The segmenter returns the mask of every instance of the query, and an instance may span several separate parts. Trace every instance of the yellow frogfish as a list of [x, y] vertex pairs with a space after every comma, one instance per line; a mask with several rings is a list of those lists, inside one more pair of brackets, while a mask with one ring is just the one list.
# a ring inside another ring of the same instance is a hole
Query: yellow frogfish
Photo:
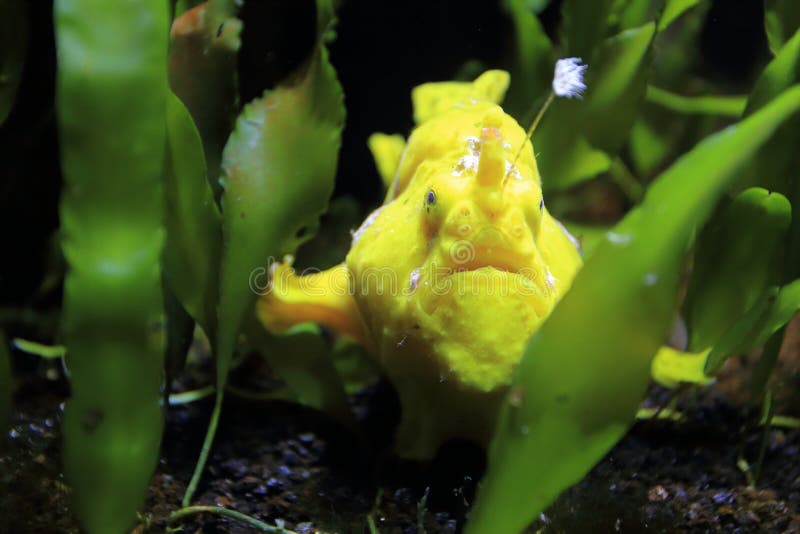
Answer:
[[389, 186], [385, 202], [368, 216], [352, 237], [352, 244], [344, 262], [326, 271], [298, 276], [287, 261], [273, 267], [270, 291], [257, 302], [257, 315], [268, 330], [279, 333], [301, 322], [316, 321], [364, 345], [397, 390], [403, 415], [396, 436], [397, 454], [410, 459], [430, 459], [445, 440], [459, 438], [486, 445], [492, 434], [498, 409], [529, 337], [541, 326], [571, 283], [582, 262], [576, 242], [546, 208], [532, 145], [520, 125], [499, 106], [510, 80], [504, 71], [487, 71], [472, 83], [432, 83], [416, 87], [412, 93], [416, 126], [404, 147], [400, 137], [375, 137], [369, 142]]

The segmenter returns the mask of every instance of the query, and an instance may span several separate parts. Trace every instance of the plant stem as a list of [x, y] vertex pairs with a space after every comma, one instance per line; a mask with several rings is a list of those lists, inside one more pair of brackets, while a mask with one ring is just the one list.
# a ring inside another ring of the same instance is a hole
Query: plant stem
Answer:
[[261, 532], [277, 534], [296, 534], [295, 532], [278, 526], [270, 525], [252, 517], [236, 511], [224, 508], [213, 506], [188, 506], [171, 513], [167, 520], [170, 523], [174, 522], [194, 514], [207, 513], [226, 517], [240, 522], [252, 527]]
[[196, 490], [206, 465], [218, 424], [219, 417], [221, 412], [223, 393], [218, 390], [215, 400], [214, 408], [213, 408], [209, 425], [196, 466], [182, 501], [183, 508], [188, 507]]

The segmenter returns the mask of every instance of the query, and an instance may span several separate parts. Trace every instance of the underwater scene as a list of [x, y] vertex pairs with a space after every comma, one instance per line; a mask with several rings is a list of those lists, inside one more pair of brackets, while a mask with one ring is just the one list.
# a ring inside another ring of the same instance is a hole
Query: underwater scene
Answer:
[[273, 533], [277, 534], [764, 533], [800, 533], [800, 215], [800, 0], [411, 0], [401, 3], [349, 0], [0, 0], [0, 211], [4, 249], [0, 269], [0, 534]]

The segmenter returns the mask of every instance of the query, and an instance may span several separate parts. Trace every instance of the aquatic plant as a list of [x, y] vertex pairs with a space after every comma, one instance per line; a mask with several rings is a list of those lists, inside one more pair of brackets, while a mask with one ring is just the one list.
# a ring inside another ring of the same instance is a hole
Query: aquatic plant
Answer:
[[[549, 38], [537, 14], [548, 2], [499, 0], [512, 25], [514, 48], [502, 66], [508, 73], [419, 86], [412, 95], [418, 131], [416, 146], [399, 136], [375, 135], [369, 141], [390, 202], [402, 192], [403, 154], [425, 158], [458, 120], [455, 113], [434, 129], [429, 119], [467, 101], [478, 100], [480, 128], [473, 172], [487, 182], [503, 182], [515, 170], [538, 176], [535, 209], [555, 229], [544, 202], [582, 242], [583, 260], [566, 261], [566, 251], [548, 265], [564, 266], [563, 290], [514, 345], [503, 331], [515, 318], [494, 301], [485, 301], [425, 333], [447, 342], [476, 328], [491, 332], [505, 358], [476, 371], [459, 358], [443, 358], [458, 380], [440, 377], [439, 368], [420, 358], [402, 362], [419, 381], [409, 385], [385, 357], [375, 362], [394, 382], [406, 411], [405, 430], [426, 422], [413, 457], [431, 457], [444, 439], [455, 435], [488, 442], [489, 465], [467, 523], [466, 532], [519, 532], [592, 468], [630, 428], [652, 376], [669, 386], [709, 383], [727, 358], [765, 347], [750, 384], [754, 404], [764, 405], [767, 424], [772, 415], [768, 382], [788, 322], [800, 307], [800, 217], [791, 217], [800, 197], [797, 147], [800, 140], [800, 12], [791, 1], [765, 1], [766, 34], [773, 55], [747, 96], [683, 96], [664, 89], [687, 78], [682, 58], [708, 6], [699, 0], [563, 0], [556, 43]], [[301, 289], [270, 295], [289, 304], [275, 311], [260, 305], [260, 324], [255, 311], [259, 292], [274, 290], [276, 275], [294, 275], [283, 260], [315, 235], [332, 194], [345, 118], [344, 94], [327, 50], [336, 26], [333, 0], [316, 0], [315, 41], [300, 65], [250, 101], [241, 102], [237, 60], [247, 23], [237, 18], [242, 2], [55, 0], [53, 17], [58, 51], [56, 105], [64, 185], [60, 203], [60, 243], [66, 263], [60, 326], [71, 390], [64, 414], [64, 468], [80, 519], [88, 532], [123, 532], [133, 524], [158, 459], [171, 378], [183, 371], [195, 325], [208, 337], [215, 361], [214, 408], [197, 465], [174, 522], [192, 513], [224, 513], [264, 531], [286, 531], [237, 513], [190, 506], [213, 443], [229, 373], [244, 345], [259, 351], [285, 383], [282, 397], [325, 412], [353, 427], [346, 396], [372, 371], [329, 348], [315, 321], [369, 345], [380, 337], [357, 323], [365, 317], [349, 303], [347, 323], [291, 297]], [[14, 110], [27, 44], [25, 3], [19, 0], [2, 4], [0, 123]], [[569, 203], [600, 176], [624, 193], [632, 208], [614, 225], [579, 225]], [[363, 240], [357, 260], [379, 251], [396, 255], [396, 266], [442, 241], [437, 226], [424, 240], [413, 234], [405, 251]], [[11, 372], [0, 334], [0, 424], [10, 410]], [[447, 201], [438, 187], [420, 189], [418, 209], [430, 215]], [[678, 313], [686, 319], [687, 341], [680, 347], [664, 348]], [[336, 267], [312, 278], [321, 290], [351, 275]], [[394, 347], [423, 352], [424, 344], [402, 328]], [[428, 280], [411, 268], [402, 279], [414, 289]], [[486, 391], [460, 397], [468, 375]], [[408, 319], [408, 308], [390, 307], [394, 326]], [[444, 397], [474, 405], [429, 404]], [[516, 123], [530, 127], [533, 150]], [[475, 325], [468, 315], [480, 313], [487, 324]], [[555, 287], [550, 270], [539, 281]], [[290, 321], [291, 305], [305, 307]]]

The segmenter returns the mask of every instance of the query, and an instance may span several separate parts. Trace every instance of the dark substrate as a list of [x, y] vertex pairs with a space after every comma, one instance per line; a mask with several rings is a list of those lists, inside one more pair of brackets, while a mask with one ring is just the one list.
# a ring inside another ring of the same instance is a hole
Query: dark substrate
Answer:
[[[288, 403], [252, 401], [228, 396], [210, 461], [194, 503], [228, 507], [299, 532], [368, 532], [367, 515], [371, 516], [380, 533], [415, 533], [421, 511], [426, 532], [459, 532], [485, 466], [483, 451], [464, 443], [449, 443], [431, 464], [401, 462], [391, 455], [391, 432], [398, 419], [398, 406], [390, 385], [380, 381], [351, 399], [362, 433], [359, 437], [324, 415]], [[715, 387], [683, 394], [678, 401], [687, 418], [683, 421], [641, 421], [579, 485], [567, 491], [529, 530], [549, 532], [800, 532], [800, 430], [775, 429], [770, 432], [767, 453], [757, 487], [751, 489], [736, 464], [743, 445], [746, 459], [756, 459], [762, 434], [757, 427], [741, 432], [746, 421], [741, 397], [743, 372], [740, 365]], [[48, 380], [52, 367], [20, 377], [13, 425], [2, 445], [0, 460], [0, 533], [55, 533], [80, 531], [69, 507], [69, 489], [60, 471], [60, 413], [68, 389], [61, 378]], [[168, 418], [162, 457], [136, 532], [164, 532], [167, 515], [178, 508], [207, 424], [212, 402], [205, 400], [173, 408]], [[251, 532], [250, 528], [221, 517], [198, 515], [183, 520], [184, 532], [223, 533]], [[653, 387], [647, 401], [654, 405], [665, 399], [666, 391]], [[790, 391], [798, 391], [794, 370], [782, 369]], [[796, 397], [789, 395], [780, 404], [797, 407]]]

